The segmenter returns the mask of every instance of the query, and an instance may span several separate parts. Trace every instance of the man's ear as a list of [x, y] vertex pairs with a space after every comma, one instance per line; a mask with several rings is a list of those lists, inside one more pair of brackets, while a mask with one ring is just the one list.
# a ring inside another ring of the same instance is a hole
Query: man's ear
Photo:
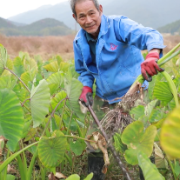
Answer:
[[99, 10], [102, 15], [103, 12], [103, 6], [101, 5], [99, 5]]
[[72, 14], [73, 17], [76, 21], [76, 15], [74, 14]]

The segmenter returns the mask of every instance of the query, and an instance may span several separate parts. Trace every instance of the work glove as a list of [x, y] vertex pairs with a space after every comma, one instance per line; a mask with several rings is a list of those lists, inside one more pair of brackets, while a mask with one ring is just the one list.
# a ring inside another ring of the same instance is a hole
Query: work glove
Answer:
[[93, 104], [93, 98], [92, 94], [93, 96], [92, 89], [90, 87], [86, 86], [84, 86], [82, 90], [82, 92], [79, 98], [79, 102], [81, 111], [82, 113], [87, 114], [85, 113], [89, 110], [88, 109], [87, 107], [90, 105], [91, 107]]
[[159, 53], [155, 51], [154, 51], [152, 52], [151, 52], [147, 55], [145, 60], [141, 65], [141, 71], [142, 75], [146, 81], [147, 80], [148, 82], [152, 81], [152, 76], [158, 74], [158, 72], [161, 72], [165, 70], [161, 68], [160, 68], [157, 63], [157, 62], [159, 58]]

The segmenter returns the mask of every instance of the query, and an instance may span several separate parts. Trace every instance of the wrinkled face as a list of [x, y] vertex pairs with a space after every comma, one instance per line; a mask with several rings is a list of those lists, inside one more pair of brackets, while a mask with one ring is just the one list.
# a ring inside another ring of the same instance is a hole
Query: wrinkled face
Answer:
[[102, 10], [102, 6], [100, 4], [99, 11], [96, 8], [93, 2], [94, 1], [88, 0], [84, 1], [81, 1], [76, 4], [75, 9], [77, 15], [73, 14], [73, 16], [79, 24], [84, 30], [90, 34], [96, 39], [99, 33], [101, 21]]

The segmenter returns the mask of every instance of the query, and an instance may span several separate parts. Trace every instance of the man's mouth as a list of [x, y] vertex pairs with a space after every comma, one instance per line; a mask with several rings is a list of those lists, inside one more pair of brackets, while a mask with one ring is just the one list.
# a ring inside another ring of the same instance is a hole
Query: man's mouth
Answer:
[[94, 25], [88, 26], [85, 28], [90, 28], [94, 27], [95, 23]]

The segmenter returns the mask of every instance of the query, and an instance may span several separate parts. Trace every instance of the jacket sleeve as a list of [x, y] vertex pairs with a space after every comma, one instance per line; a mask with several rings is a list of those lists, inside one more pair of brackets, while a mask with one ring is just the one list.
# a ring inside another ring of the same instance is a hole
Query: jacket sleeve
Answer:
[[75, 40], [74, 40], [73, 44], [75, 60], [75, 68], [76, 72], [80, 74], [80, 77], [79, 75], [78, 80], [84, 85], [82, 86], [87, 86], [91, 88], [93, 87], [94, 79], [93, 75], [86, 70], [83, 64], [83, 59], [82, 54], [80, 50], [79, 46]]
[[122, 16], [118, 21], [116, 19], [116, 28], [115, 26], [116, 31], [116, 35], [117, 35], [119, 40], [124, 42], [130, 45], [134, 45], [135, 46], [141, 50], [145, 50], [146, 49], [149, 51], [153, 49], [154, 48], [162, 49], [165, 48], [163, 41], [162, 35], [157, 31], [151, 28], [142, 26], [142, 25], [137, 23], [126, 17]]

